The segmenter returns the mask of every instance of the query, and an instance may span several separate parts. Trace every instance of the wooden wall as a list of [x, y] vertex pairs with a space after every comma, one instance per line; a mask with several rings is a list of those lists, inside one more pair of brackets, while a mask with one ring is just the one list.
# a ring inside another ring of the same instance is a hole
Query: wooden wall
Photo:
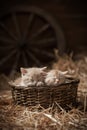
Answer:
[[65, 0], [23, 0], [25, 1], [19, 0], [14, 0], [16, 1], [8, 0], [3, 0], [3, 1], [0, 5], [1, 8], [0, 9], [1, 10], [0, 13], [2, 13], [2, 11], [8, 9], [8, 8], [17, 4], [18, 5], [22, 4], [32, 5], [39, 7], [45, 10], [55, 18], [61, 26], [61, 27], [63, 30], [65, 36], [66, 42], [66, 51], [69, 52], [74, 50], [74, 52], [77, 52], [86, 51], [87, 47], [87, 8], [86, 4], [84, 0], [72, 0], [74, 1], [67, 0], [63, 1]]

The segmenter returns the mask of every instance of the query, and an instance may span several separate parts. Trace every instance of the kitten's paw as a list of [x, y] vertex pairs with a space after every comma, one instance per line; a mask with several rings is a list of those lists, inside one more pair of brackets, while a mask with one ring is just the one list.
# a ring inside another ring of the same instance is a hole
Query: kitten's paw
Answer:
[[51, 85], [53, 84], [53, 80], [49, 78], [48, 77], [45, 81], [46, 85], [50, 86]]
[[49, 78], [45, 80], [46, 85], [51, 86], [49, 85], [53, 86], [51, 85], [57, 85], [59, 83], [59, 79], [51, 78]]
[[29, 86], [31, 87], [36, 85], [36, 82], [30, 82], [26, 85]]
[[37, 82], [37, 87], [42, 86], [45, 84], [42, 82]]

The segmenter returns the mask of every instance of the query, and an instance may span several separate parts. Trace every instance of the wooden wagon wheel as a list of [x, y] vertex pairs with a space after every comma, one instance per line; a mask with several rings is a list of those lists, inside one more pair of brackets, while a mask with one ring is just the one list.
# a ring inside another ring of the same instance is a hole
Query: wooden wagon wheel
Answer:
[[58, 48], [58, 49], [60, 53], [64, 51], [65, 45], [65, 39], [62, 31], [59, 25], [54, 21], [52, 17], [45, 12], [43, 10], [36, 7], [15, 7], [4, 13], [0, 16], [0, 69], [1, 72], [10, 72], [8, 71], [14, 70], [22, 66], [26, 67], [33, 66], [41, 66], [45, 64], [47, 64], [54, 59], [54, 48]]

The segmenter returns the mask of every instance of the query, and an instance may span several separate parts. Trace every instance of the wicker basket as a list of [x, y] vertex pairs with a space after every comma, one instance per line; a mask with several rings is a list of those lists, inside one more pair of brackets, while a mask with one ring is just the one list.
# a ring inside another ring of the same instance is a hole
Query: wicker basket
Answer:
[[68, 78], [64, 81], [66, 82], [61, 83], [56, 86], [47, 86], [39, 87], [33, 86], [35, 87], [20, 87], [22, 86], [18, 87], [13, 85], [9, 85], [11, 86], [12, 94], [12, 96], [14, 103], [27, 106], [34, 106], [39, 104], [45, 108], [49, 107], [50, 106], [55, 102], [56, 102], [62, 106], [63, 107], [64, 107], [68, 104], [72, 104], [76, 102], [77, 92], [78, 85], [79, 81], [80, 80], [72, 78]]

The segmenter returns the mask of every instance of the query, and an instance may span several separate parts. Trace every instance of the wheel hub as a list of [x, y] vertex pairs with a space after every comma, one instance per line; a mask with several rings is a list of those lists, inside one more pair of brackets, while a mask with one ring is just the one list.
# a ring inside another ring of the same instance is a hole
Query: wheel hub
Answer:
[[24, 40], [20, 41], [18, 44], [18, 48], [21, 50], [24, 50], [25, 49], [27, 45], [26, 41], [22, 41]]

